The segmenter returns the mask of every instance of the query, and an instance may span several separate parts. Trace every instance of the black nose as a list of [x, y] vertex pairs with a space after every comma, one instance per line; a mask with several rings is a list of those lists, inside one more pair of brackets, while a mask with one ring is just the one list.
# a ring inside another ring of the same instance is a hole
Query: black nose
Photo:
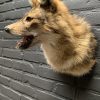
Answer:
[[10, 29], [5, 27], [5, 31], [8, 33], [10, 33]]

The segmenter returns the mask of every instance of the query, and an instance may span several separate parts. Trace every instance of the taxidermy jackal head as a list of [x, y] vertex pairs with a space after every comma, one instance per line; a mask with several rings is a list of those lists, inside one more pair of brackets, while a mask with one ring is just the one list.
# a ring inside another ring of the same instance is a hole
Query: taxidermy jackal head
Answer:
[[[32, 46], [37, 43], [41, 43], [47, 40], [48, 39], [48, 35], [52, 34], [52, 31], [54, 34], [53, 30], [54, 31], [56, 32], [59, 28], [61, 26], [56, 25], [58, 24], [57, 22], [59, 21], [60, 17], [59, 15], [63, 14], [60, 12], [67, 13], [67, 10], [63, 4], [60, 0], [29, 0], [32, 6], [32, 9], [27, 13], [26, 13], [24, 17], [15, 23], [10, 25], [6, 26], [5, 30], [9, 33], [14, 35], [18, 35], [22, 37], [21, 41], [18, 42], [17, 47], [18, 48], [22, 49], [26, 49]], [[60, 22], [62, 25], [63, 20], [62, 22]]]
[[91, 72], [90, 71], [95, 63], [95, 59], [93, 57], [96, 45], [96, 41], [92, 32], [90, 26], [84, 19], [71, 14], [68, 9], [64, 4], [62, 0], [29, 0], [32, 6], [32, 9], [21, 19], [15, 23], [7, 26], [6, 25], [5, 30], [9, 33], [14, 35], [18, 35], [22, 37], [22, 39], [18, 42], [16, 47], [22, 49], [26, 49], [38, 43], [40, 43], [42, 44], [42, 48], [44, 52], [45, 57], [48, 63], [49, 64], [50, 64], [55, 71], [63, 73], [70, 74], [76, 76], [81, 76], [89, 72]]

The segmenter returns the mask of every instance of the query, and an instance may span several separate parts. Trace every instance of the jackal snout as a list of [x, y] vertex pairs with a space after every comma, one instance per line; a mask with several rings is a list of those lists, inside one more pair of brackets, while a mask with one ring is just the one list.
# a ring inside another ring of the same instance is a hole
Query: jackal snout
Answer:
[[23, 28], [22, 24], [20, 22], [16, 22], [16, 23], [11, 24], [5, 27], [5, 31], [10, 34], [12, 34], [15, 35], [13, 34], [17, 35], [21, 35], [21, 31]]
[[[44, 33], [45, 30], [51, 30], [49, 29], [48, 28], [55, 24], [52, 23], [55, 21], [55, 17], [57, 13], [62, 11], [66, 12], [67, 10], [68, 9], [64, 7], [66, 6], [63, 6], [61, 1], [59, 0], [28, 0], [31, 1], [32, 7], [32, 9], [20, 20], [15, 23], [12, 24], [5, 27], [5, 31], [12, 34], [17, 35], [29, 35], [33, 34], [34, 35], [33, 33]], [[48, 23], [52, 25], [47, 25]], [[59, 7], [62, 6], [61, 8]], [[46, 31], [45, 33], [47, 33]]]
[[5, 26], [5, 31], [8, 33], [10, 33], [10, 29], [6, 27]]

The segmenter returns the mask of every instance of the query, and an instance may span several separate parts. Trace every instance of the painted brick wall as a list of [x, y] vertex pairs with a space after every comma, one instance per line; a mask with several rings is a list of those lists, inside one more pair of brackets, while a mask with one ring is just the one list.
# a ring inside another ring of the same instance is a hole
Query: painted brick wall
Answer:
[[14, 36], [12, 36], [4, 32], [4, 26], [15, 21], [21, 17], [22, 17], [25, 12], [30, 9], [30, 5], [29, 5], [27, 0], [0, 0], [0, 100], [100, 100], [100, 43], [99, 45], [100, 37], [100, 0], [64, 0], [64, 1], [69, 7], [72, 12], [73, 13], [77, 14], [86, 18], [88, 22], [90, 22], [93, 28], [93, 30], [98, 41], [98, 45], [96, 55], [97, 63], [92, 73], [91, 74], [81, 78], [77, 78], [69, 76], [58, 74], [52, 71], [48, 65], [47, 65], [43, 55], [41, 49], [37, 46], [31, 49], [24, 51], [17, 50], [14, 48], [17, 40], [19, 39]]

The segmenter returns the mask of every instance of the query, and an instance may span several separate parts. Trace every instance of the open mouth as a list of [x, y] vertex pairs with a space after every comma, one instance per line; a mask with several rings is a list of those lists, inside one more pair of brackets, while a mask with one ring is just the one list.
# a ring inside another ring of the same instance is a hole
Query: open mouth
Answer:
[[28, 49], [32, 43], [32, 42], [34, 38], [34, 36], [32, 35], [28, 35], [30, 36], [23, 36], [23, 38], [17, 42], [16, 48], [21, 49]]

